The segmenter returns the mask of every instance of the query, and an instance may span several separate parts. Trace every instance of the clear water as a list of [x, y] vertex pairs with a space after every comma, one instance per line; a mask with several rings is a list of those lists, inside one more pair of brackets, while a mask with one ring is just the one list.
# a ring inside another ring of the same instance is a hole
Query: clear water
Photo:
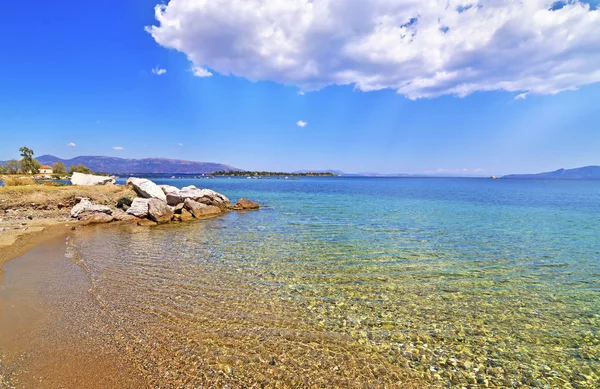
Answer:
[[217, 190], [234, 200], [244, 196], [265, 206], [258, 212], [233, 213], [211, 220], [146, 229], [87, 229], [75, 238], [76, 257], [92, 277], [92, 292], [113, 321], [115, 337], [151, 384], [158, 387], [264, 387], [434, 387], [550, 387], [600, 388], [600, 181], [338, 178], [304, 178], [298, 181], [229, 179], [197, 180], [155, 180], [180, 187], [192, 184]]

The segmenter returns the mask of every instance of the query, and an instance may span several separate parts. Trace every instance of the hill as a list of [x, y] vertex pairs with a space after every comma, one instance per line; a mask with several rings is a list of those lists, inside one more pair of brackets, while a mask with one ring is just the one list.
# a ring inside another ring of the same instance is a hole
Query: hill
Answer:
[[120, 174], [127, 173], [131, 174], [150, 173], [181, 174], [197, 174], [210, 173], [216, 171], [237, 171], [242, 170], [231, 166], [218, 163], [206, 162], [200, 162], [162, 158], [128, 159], [114, 157], [96, 156], [81, 156], [70, 159], [63, 159], [50, 155], [44, 155], [36, 158], [41, 164], [51, 165], [56, 162], [63, 162], [67, 168], [73, 164], [83, 164], [95, 172]]
[[588, 166], [572, 169], [559, 169], [555, 171], [535, 174], [514, 174], [503, 176], [502, 179], [536, 179], [600, 179], [600, 166]]

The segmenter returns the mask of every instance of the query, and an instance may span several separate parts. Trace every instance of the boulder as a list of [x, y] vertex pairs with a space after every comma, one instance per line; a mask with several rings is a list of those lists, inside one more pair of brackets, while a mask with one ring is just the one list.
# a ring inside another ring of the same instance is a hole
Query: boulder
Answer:
[[166, 195], [173, 192], [178, 192], [180, 189], [176, 187], [169, 185], [158, 185], [159, 187], [163, 192]]
[[182, 203], [179, 204], [173, 207], [173, 210], [175, 214], [181, 214], [181, 213], [184, 208], [184, 204]]
[[86, 214], [80, 218], [80, 220], [81, 224], [86, 225], [92, 224], [109, 223], [113, 221], [114, 217], [105, 213], [99, 212], [95, 212], [87, 214]]
[[149, 206], [148, 204], [151, 199], [135, 198], [126, 213], [134, 216], [140, 218], [144, 218], [148, 216], [148, 210]]
[[160, 224], [164, 224], [170, 222], [173, 216], [173, 210], [168, 206], [166, 202], [154, 198], [149, 200], [148, 205], [148, 218]]
[[193, 219], [194, 217], [191, 212], [184, 208], [184, 209], [181, 210], [181, 214], [179, 216], [181, 221], [183, 222], [188, 221]]
[[113, 211], [112, 215], [115, 221], [130, 221], [137, 220], [137, 217], [134, 216], [130, 214], [127, 214], [124, 210], [120, 209], [117, 209]]
[[108, 207], [103, 205], [97, 205], [93, 203], [87, 198], [82, 198], [71, 210], [70, 214], [72, 218], [77, 218], [81, 216], [86, 213], [92, 213], [96, 212], [108, 214], [112, 214], [112, 210]]
[[130, 178], [126, 181], [127, 185], [131, 185], [139, 196], [145, 198], [155, 198], [166, 202], [166, 196], [162, 189], [157, 185], [153, 182], [147, 179], [139, 178]]
[[241, 198], [233, 207], [234, 210], [255, 210], [259, 209], [259, 204], [256, 203], [251, 201], [244, 198]]
[[220, 208], [216, 206], [203, 204], [193, 200], [187, 197], [184, 202], [185, 209], [189, 211], [194, 217], [199, 219], [204, 218], [208, 218], [212, 217], [217, 216], [222, 212]]
[[114, 184], [116, 180], [112, 177], [94, 175], [90, 174], [86, 174], [74, 172], [71, 177], [71, 181], [72, 185], [81, 186], [90, 186], [99, 185]]
[[149, 227], [158, 225], [157, 224], [157, 223], [151, 220], [147, 219], [140, 219], [137, 221], [137, 225], [140, 226]]
[[181, 189], [180, 191], [174, 192], [167, 194], [167, 204], [174, 206], [183, 203], [187, 198], [207, 205], [218, 206], [222, 211], [230, 207], [230, 200], [225, 196], [219, 193], [209, 189], [200, 189], [190, 186]]

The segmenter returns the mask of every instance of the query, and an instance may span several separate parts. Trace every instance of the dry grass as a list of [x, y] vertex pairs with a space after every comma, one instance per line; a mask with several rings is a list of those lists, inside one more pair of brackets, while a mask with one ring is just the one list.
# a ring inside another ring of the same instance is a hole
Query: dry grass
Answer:
[[5, 186], [18, 186], [33, 185], [35, 184], [35, 180], [31, 177], [9, 176], [7, 176], [2, 178], [2, 182], [3, 181]]
[[70, 207], [76, 203], [76, 197], [86, 197], [98, 204], [115, 206], [118, 200], [123, 197], [134, 198], [135, 194], [133, 190], [125, 186], [116, 185], [94, 186], [72, 186], [68, 185], [62, 186], [43, 184], [37, 184], [26, 186], [10, 186], [0, 187], [0, 210], [20, 208], [55, 209], [60, 203], [65, 207]]

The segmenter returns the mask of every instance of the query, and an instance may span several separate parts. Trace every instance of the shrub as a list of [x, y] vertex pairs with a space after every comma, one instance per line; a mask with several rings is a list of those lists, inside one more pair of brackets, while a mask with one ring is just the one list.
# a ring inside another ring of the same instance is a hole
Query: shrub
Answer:
[[4, 177], [3, 180], [5, 186], [18, 186], [33, 185], [35, 184], [35, 180], [33, 178], [29, 177]]

